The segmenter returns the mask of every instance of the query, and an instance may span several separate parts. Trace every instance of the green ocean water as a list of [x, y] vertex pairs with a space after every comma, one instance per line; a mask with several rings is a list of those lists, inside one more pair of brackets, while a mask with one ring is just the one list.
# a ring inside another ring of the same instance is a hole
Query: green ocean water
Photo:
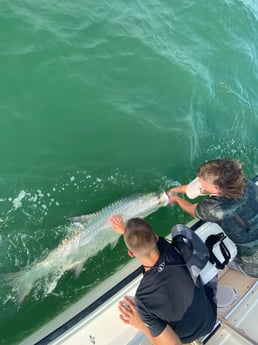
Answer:
[[[22, 270], [44, 258], [66, 235], [66, 217], [93, 212], [118, 199], [139, 192], [164, 190], [177, 183], [185, 183], [194, 177], [198, 165], [206, 160], [221, 157], [233, 157], [242, 160], [246, 177], [251, 178], [258, 173], [258, 103], [257, 96], [258, 74], [258, 6], [257, 0], [175, 1], [144, 0], [140, 1], [85, 1], [14, 0], [0, 2], [0, 259], [0, 344], [10, 345], [18, 343], [122, 267], [128, 260], [122, 239], [114, 249], [108, 247], [87, 262], [81, 274], [76, 280], [72, 272], [68, 272], [59, 280], [55, 289], [45, 297], [43, 291], [49, 286], [41, 281], [21, 305], [17, 305], [12, 290], [6, 287], [6, 274]], [[175, 205], [160, 210], [147, 219], [160, 235], [168, 234], [173, 224], [187, 222], [190, 218]]]

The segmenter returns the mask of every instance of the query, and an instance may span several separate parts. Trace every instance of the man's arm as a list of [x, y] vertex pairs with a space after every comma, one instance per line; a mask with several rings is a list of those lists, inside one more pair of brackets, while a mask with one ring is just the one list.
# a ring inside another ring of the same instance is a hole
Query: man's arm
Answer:
[[171, 204], [175, 202], [185, 211], [193, 217], [195, 217], [195, 211], [198, 204], [198, 203], [193, 204], [190, 202], [182, 198], [177, 195], [169, 195], [170, 197], [169, 204]]
[[177, 193], [181, 193], [186, 194], [186, 191], [187, 185], [181, 185], [174, 187], [168, 190], [167, 193], [170, 194]]
[[176, 334], [168, 324], [158, 337], [153, 337], [150, 331], [148, 327], [144, 324], [139, 315], [136, 309], [134, 301], [130, 298], [124, 297], [124, 300], [120, 303], [118, 308], [120, 312], [120, 318], [123, 322], [132, 326], [142, 331], [148, 338], [152, 345], [182, 345], [180, 338]]

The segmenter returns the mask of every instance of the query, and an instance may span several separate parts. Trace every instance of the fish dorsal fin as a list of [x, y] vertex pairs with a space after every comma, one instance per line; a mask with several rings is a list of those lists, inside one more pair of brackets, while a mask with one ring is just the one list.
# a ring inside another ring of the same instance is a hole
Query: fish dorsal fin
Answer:
[[73, 223], [77, 222], [82, 224], [86, 223], [91, 219], [94, 217], [95, 217], [96, 213], [91, 213], [93, 214], [87, 214], [75, 217], [69, 218], [69, 221]]

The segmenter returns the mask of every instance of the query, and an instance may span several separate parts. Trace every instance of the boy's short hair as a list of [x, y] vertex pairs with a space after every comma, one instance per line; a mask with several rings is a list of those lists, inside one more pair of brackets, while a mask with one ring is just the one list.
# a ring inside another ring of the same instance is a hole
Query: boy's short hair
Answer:
[[132, 218], [127, 221], [125, 228], [124, 239], [126, 244], [129, 250], [131, 250], [136, 256], [140, 257], [147, 256], [155, 249], [157, 245], [155, 233], [149, 224], [144, 220], [140, 218]]

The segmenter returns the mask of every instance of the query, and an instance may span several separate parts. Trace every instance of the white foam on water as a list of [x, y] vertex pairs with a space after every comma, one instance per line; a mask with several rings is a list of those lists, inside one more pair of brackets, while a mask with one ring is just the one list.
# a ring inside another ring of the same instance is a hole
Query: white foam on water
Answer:
[[44, 197], [44, 195], [41, 190], [38, 189], [37, 191], [38, 193], [39, 198], [40, 197]]
[[34, 203], [36, 203], [37, 202], [38, 196], [36, 195], [32, 196], [27, 200]]
[[22, 202], [21, 202], [24, 198], [26, 195], [26, 193], [23, 189], [15, 199], [13, 199], [13, 205], [14, 209], [16, 209], [22, 206]]
[[[24, 219], [21, 217], [26, 217], [25, 223], [22, 220], [22, 225], [31, 227], [33, 225], [41, 224], [44, 220], [48, 221], [47, 217], [53, 217], [53, 215], [63, 204], [63, 198], [67, 199], [67, 194], [73, 194], [72, 197], [75, 201], [77, 193], [81, 193], [78, 196], [78, 204], [89, 202], [95, 195], [108, 188], [110, 184], [122, 186], [135, 185], [133, 177], [116, 169], [112, 169], [110, 174], [104, 177], [102, 174], [91, 174], [87, 171], [72, 171], [68, 173], [59, 180], [55, 182], [46, 189], [38, 186], [35, 189], [29, 188], [25, 190], [16, 190], [14, 195], [0, 198], [0, 201], [5, 202], [5, 217], [1, 214], [0, 224], [8, 230], [14, 223], [16, 227], [16, 219]], [[82, 196], [81, 192], [84, 191], [88, 192]], [[69, 208], [69, 202], [65, 205]]]

